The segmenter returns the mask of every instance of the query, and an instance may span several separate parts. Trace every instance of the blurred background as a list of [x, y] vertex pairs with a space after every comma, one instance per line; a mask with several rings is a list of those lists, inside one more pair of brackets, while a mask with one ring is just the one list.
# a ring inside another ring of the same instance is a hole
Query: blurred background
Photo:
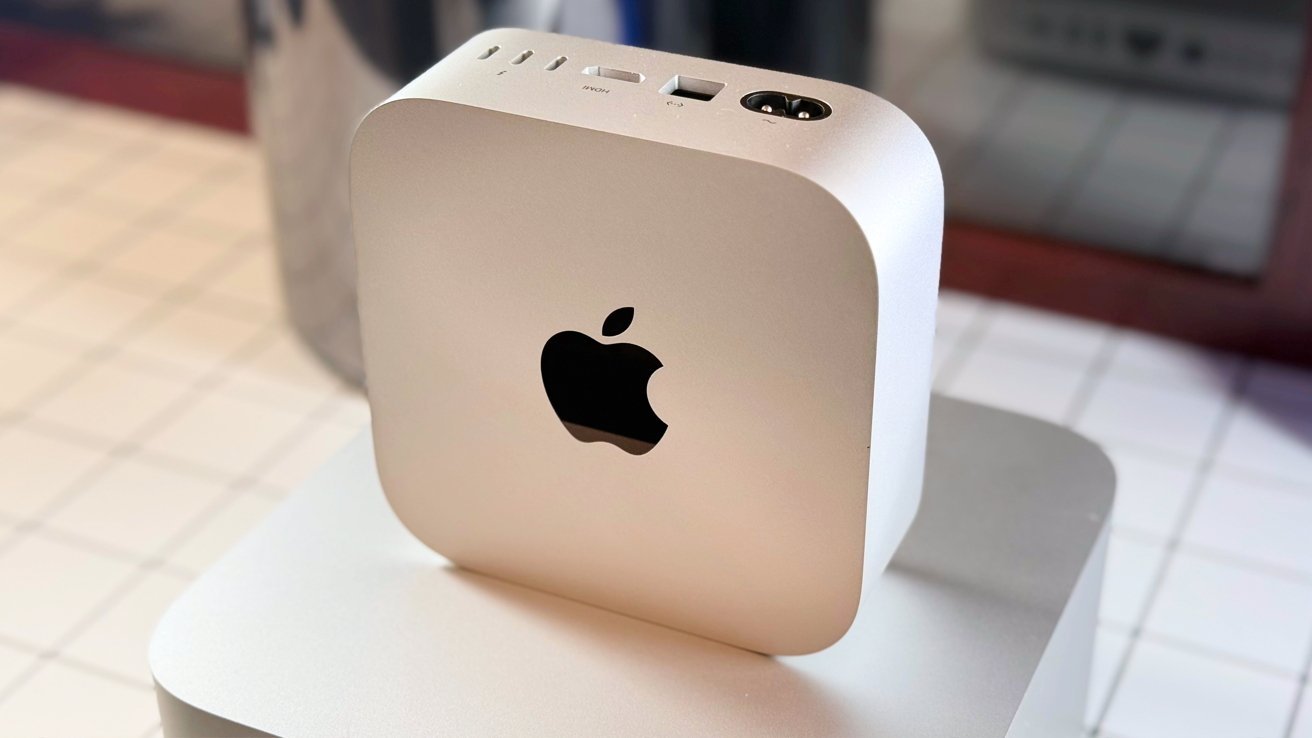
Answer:
[[[707, 0], [0, 0], [0, 469], [0, 735], [152, 735], [157, 729], [143, 645], [156, 616], [185, 585], [338, 446], [366, 426], [345, 173], [347, 148], [355, 123], [368, 109], [477, 31], [501, 25], [546, 29], [832, 79], [871, 89], [907, 110], [931, 139], [945, 174], [948, 214], [935, 368], [937, 390], [1066, 424], [1103, 444], [1121, 476], [1088, 721], [1090, 735], [1136, 738], [1203, 735], [1312, 737], [1312, 209], [1312, 61], [1306, 51], [1311, 20], [1303, 0]], [[94, 710], [55, 709], [72, 689]]]
[[[1297, 244], [1307, 236], [1308, 151], [1305, 82], [1306, 3], [1300, 0], [838, 0], [815, 3], [541, 0], [167, 2], [163, 0], [4, 0], [0, 17], [211, 71], [210, 100], [175, 100], [199, 120], [242, 130], [251, 120], [269, 160], [287, 163], [270, 171], [284, 268], [299, 277], [290, 302], [296, 323], [341, 370], [359, 378], [358, 346], [326, 324], [350, 323], [349, 248], [340, 265], [311, 267], [344, 232], [345, 200], [322, 210], [341, 177], [319, 176], [342, 168], [341, 146], [360, 114], [479, 29], [502, 25], [542, 28], [839, 80], [872, 89], [907, 110], [930, 135], [944, 167], [951, 218], [945, 270], [946, 284], [1208, 343], [1305, 363], [1312, 362], [1312, 299], [1312, 261]], [[241, 112], [247, 98], [254, 117]]]

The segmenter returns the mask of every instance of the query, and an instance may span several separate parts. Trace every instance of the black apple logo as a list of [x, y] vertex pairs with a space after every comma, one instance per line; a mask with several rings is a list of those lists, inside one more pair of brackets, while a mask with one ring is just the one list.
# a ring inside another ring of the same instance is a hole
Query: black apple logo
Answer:
[[[608, 442], [631, 454], [640, 455], [648, 452], [660, 441], [668, 426], [654, 412], [647, 395], [647, 385], [650, 378], [663, 365], [658, 358], [642, 347], [627, 343], [603, 344], [582, 333], [565, 330], [551, 337], [544, 346], [541, 358], [541, 374], [548, 399], [561, 422], [573, 437], [582, 442]], [[609, 337], [618, 336], [629, 327], [634, 317], [634, 307], [615, 309], [604, 321], [602, 334]]]

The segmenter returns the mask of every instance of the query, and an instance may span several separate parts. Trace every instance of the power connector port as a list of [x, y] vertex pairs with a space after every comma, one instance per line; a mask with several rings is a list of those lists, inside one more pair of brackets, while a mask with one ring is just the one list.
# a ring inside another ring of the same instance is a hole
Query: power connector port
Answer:
[[773, 91], [752, 92], [742, 98], [741, 103], [747, 109], [764, 114], [803, 120], [820, 120], [829, 116], [832, 112], [831, 106], [817, 99]]

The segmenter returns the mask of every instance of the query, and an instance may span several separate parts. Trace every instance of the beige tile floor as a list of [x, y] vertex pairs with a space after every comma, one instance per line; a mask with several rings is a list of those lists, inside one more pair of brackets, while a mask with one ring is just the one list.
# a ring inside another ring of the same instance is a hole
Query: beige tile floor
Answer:
[[[366, 403], [323, 369], [294, 339], [281, 315], [258, 158], [249, 141], [185, 125], [0, 85], [0, 738], [83, 738], [156, 735], [159, 727], [144, 655], [149, 632], [168, 602], [326, 457], [369, 422]], [[958, 294], [945, 294], [940, 309], [935, 382], [941, 391], [1070, 425], [1105, 445], [1121, 477], [1088, 716], [1089, 731], [1110, 738], [1312, 738], [1312, 700], [1307, 681], [1312, 652], [1312, 373], [1197, 349], [1120, 329]]]
[[366, 402], [323, 369], [291, 335], [280, 313], [259, 162], [249, 142], [238, 137], [10, 87], [0, 87], [0, 493], [0, 737], [151, 736], [159, 728], [144, 650], [153, 624], [172, 599], [314, 467], [368, 423]]

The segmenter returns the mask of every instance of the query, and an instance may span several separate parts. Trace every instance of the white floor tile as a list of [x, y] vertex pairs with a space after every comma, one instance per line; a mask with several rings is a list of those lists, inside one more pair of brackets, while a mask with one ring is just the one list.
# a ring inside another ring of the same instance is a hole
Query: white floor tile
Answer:
[[254, 464], [276, 450], [276, 444], [287, 439], [293, 431], [304, 422], [304, 415], [277, 407], [215, 394], [204, 396], [188, 408], [178, 417], [153, 433], [145, 443], [148, 449], [197, 463], [216, 470], [238, 475], [250, 472]]
[[370, 427], [371, 416], [369, 404], [362, 394], [355, 392], [347, 392], [337, 397], [334, 401], [337, 408], [331, 417], [333, 421], [344, 425], [357, 432], [366, 430]]
[[103, 455], [84, 446], [30, 432], [21, 428], [14, 428], [0, 434], [0, 469], [5, 470], [0, 480], [0, 513], [20, 519], [26, 519], [36, 515], [102, 459]]
[[1196, 508], [1183, 537], [1185, 543], [1276, 567], [1312, 573], [1312, 496], [1307, 489], [1261, 483], [1223, 472], [1215, 472], [1204, 486]]
[[1119, 440], [1143, 444], [1195, 458], [1200, 457], [1224, 406], [1225, 398], [1222, 394], [1135, 382], [1113, 377], [1105, 377], [1096, 387], [1075, 429], [1112, 444]]
[[1125, 332], [1119, 337], [1113, 350], [1107, 370], [1107, 375], [1129, 380], [1140, 379], [1157, 381], [1177, 386], [1184, 386], [1206, 391], [1224, 391], [1232, 385], [1240, 363], [1237, 356], [1213, 351], [1157, 336], [1136, 332]]
[[187, 229], [171, 228], [167, 230], [153, 230], [133, 239], [130, 245], [116, 254], [108, 266], [111, 270], [152, 278], [171, 285], [179, 285], [192, 280], [205, 269], [213, 267], [227, 252], [229, 245], [217, 239], [201, 237]]
[[79, 352], [30, 341], [20, 340], [5, 334], [0, 334], [0, 356], [4, 357], [5, 366], [0, 372], [0, 413], [12, 411], [31, 401], [35, 393], [49, 385], [52, 379], [68, 370], [79, 361]]
[[1294, 697], [1295, 682], [1141, 639], [1132, 651], [1125, 675], [1113, 698], [1103, 729], [1110, 733], [1138, 738], [1281, 738]]
[[986, 303], [984, 299], [963, 293], [947, 290], [940, 293], [936, 315], [936, 337], [955, 339], [975, 320]]
[[286, 489], [290, 489], [300, 485], [308, 478], [328, 459], [338, 452], [352, 439], [361, 432], [341, 424], [332, 423], [319, 426], [306, 433], [296, 441], [295, 445], [261, 476], [263, 481]]
[[146, 557], [157, 554], [163, 546], [219, 499], [226, 491], [225, 485], [213, 480], [172, 471], [131, 459], [125, 459], [112, 467], [47, 520], [51, 527]]
[[[24, 177], [18, 177], [6, 172], [0, 166], [0, 226], [8, 226], [18, 224], [43, 207], [43, 198], [47, 196], [48, 185], [39, 181]], [[0, 244], [7, 244], [6, 240], [0, 240]]]
[[85, 342], [76, 338], [50, 331], [17, 323], [13, 323], [3, 330], [3, 335], [7, 338], [14, 340], [48, 347], [80, 356], [86, 353], [87, 347]]
[[66, 261], [101, 258], [106, 247], [132, 235], [141, 234], [130, 227], [131, 219], [116, 209], [83, 205], [75, 208], [53, 207], [43, 210], [34, 217], [25, 220], [11, 231], [6, 238], [12, 249], [30, 250], [42, 255]]
[[66, 145], [106, 156], [105, 160], [82, 180], [71, 184], [79, 189], [89, 177], [99, 177], [113, 170], [120, 163], [134, 155], [139, 148], [142, 131], [136, 131], [135, 135], [127, 135], [126, 129], [113, 130], [93, 122], [84, 114], [92, 107], [84, 105], [67, 119], [53, 138]]
[[227, 379], [218, 387], [219, 392], [301, 412], [308, 412], [322, 404], [325, 399], [341, 391], [341, 381], [295, 337], [283, 334], [271, 341], [269, 345], [250, 358], [233, 367], [228, 373]]
[[185, 298], [187, 292], [186, 288], [163, 280], [154, 279], [127, 271], [115, 270], [111, 267], [100, 267], [93, 277], [99, 282], [117, 289], [129, 292], [154, 304], [156, 315], [165, 313], [180, 300]]
[[4, 688], [26, 671], [38, 659], [35, 652], [24, 651], [5, 644], [0, 644], [0, 689]]
[[71, 98], [20, 85], [4, 84], [0, 86], [0, 127], [15, 125], [19, 126], [24, 130], [35, 130], [42, 127], [65, 125], [80, 115], [81, 105]]
[[0, 262], [0, 310], [6, 315], [17, 306], [28, 303], [56, 274], [58, 267], [52, 264], [21, 262], [10, 259]]
[[1161, 545], [1113, 534], [1110, 541], [1099, 616], [1101, 622], [1124, 627], [1134, 627], [1139, 624], [1155, 583], [1160, 575], [1166, 556], [1165, 548]]
[[981, 344], [1002, 350], [1032, 352], [1057, 358], [1067, 359], [1079, 366], [1087, 366], [1110, 335], [1111, 330], [1107, 325], [1074, 317], [1017, 305], [999, 303], [984, 330]]
[[958, 373], [946, 386], [947, 393], [955, 397], [982, 403], [1060, 423], [1064, 421], [1084, 380], [1084, 371], [1059, 361], [1036, 358], [1023, 354], [1007, 353], [980, 345], [968, 356]]
[[1187, 554], [1182, 552], [1173, 557], [1160, 590], [1145, 624], [1146, 631], [1202, 647], [1210, 651], [1270, 666], [1297, 678], [1312, 644], [1312, 582], [1302, 582]]
[[77, 624], [97, 614], [96, 608], [134, 571], [132, 565], [102, 555], [48, 540], [39, 535], [28, 535], [0, 553], [0, 590], [9, 604], [0, 609], [0, 634], [37, 648], [48, 648]]
[[34, 412], [38, 417], [102, 437], [108, 442], [120, 442], [135, 438], [146, 423], [187, 394], [190, 388], [187, 384], [171, 378], [125, 368], [121, 362], [101, 364], [89, 371], [45, 402], [35, 407]]
[[1300, 701], [1300, 709], [1294, 723], [1292, 732], [1289, 738], [1312, 738], [1312, 682], [1304, 688]]
[[206, 190], [184, 206], [183, 212], [188, 216], [252, 232], [269, 230], [271, 221], [269, 204], [262, 179], [257, 171], [247, 175], [226, 180]]
[[56, 185], [63, 185], [83, 179], [99, 169], [103, 169], [112, 163], [115, 152], [110, 149], [71, 145], [61, 137], [54, 136], [29, 139], [30, 143], [16, 151], [3, 164], [4, 174], [29, 178]]
[[261, 330], [262, 326], [243, 319], [227, 317], [217, 313], [184, 305], [173, 311], [166, 317], [122, 344], [125, 351], [143, 354], [170, 364], [175, 364], [189, 371], [202, 371], [209, 370], [228, 360]]
[[68, 645], [62, 652], [66, 656], [136, 681], [146, 687], [153, 683], [147, 660], [148, 643], [155, 625], [167, 609], [188, 585], [187, 580], [173, 575], [152, 572], [146, 574], [122, 599], [118, 601], [94, 624]]
[[207, 290], [222, 297], [239, 300], [245, 303], [268, 308], [276, 308], [282, 292], [273, 253], [262, 250], [254, 250], [248, 252], [240, 261], [207, 283]]
[[1170, 456], [1160, 455], [1130, 447], [1106, 445], [1102, 448], [1112, 459], [1117, 475], [1117, 484], [1113, 515], [1113, 525], [1118, 529], [1128, 530], [1164, 539], [1171, 537], [1175, 532], [1196, 473], [1191, 465], [1183, 463]]
[[1238, 410], [1217, 454], [1217, 460], [1221, 465], [1254, 470], [1265, 474], [1295, 481], [1312, 489], [1312, 404], [1303, 405], [1293, 401], [1263, 401], [1256, 405], [1254, 398], [1246, 398], [1244, 403]]
[[181, 166], [154, 156], [148, 156], [128, 161], [90, 184], [89, 190], [98, 196], [118, 202], [140, 204], [157, 207], [177, 199], [189, 189], [198, 185], [206, 174], [205, 170]]
[[242, 494], [209, 518], [203, 527], [167, 556], [170, 561], [194, 573], [203, 572], [273, 510], [277, 503], [271, 500], [251, 494]]
[[210, 168], [231, 163], [250, 153], [252, 146], [251, 138], [208, 127], [177, 121], [165, 121], [155, 136], [158, 154], [182, 165]]
[[113, 149], [131, 153], [137, 151], [128, 147], [139, 146], [145, 140], [153, 137], [160, 122], [158, 117], [121, 108], [95, 104], [78, 104], [76, 115], [69, 116], [66, 125], [59, 132], [60, 138], [77, 140], [86, 147]]
[[942, 369], [958, 348], [958, 339], [935, 336], [933, 352], [931, 363], [931, 372], [934, 378], [933, 388], [937, 391], [941, 391], [946, 381], [941, 375]]
[[55, 662], [46, 664], [11, 696], [0, 704], [0, 735], [22, 738], [121, 738], [143, 735], [159, 722], [156, 700], [152, 690], [141, 686], [132, 686]]
[[96, 261], [102, 262], [113, 256], [119, 248], [130, 245], [136, 233], [148, 233], [158, 226], [162, 213], [161, 209], [148, 202], [107, 197], [94, 189], [69, 193], [70, 206], [83, 207], [82, 202], [87, 203], [86, 207], [93, 207], [113, 210], [122, 217], [131, 221], [136, 228], [123, 239], [115, 242], [111, 248], [107, 248]]
[[99, 282], [83, 280], [61, 289], [46, 297], [20, 316], [20, 322], [82, 339], [90, 344], [102, 344], [110, 342], [126, 327], [136, 321], [151, 304], [149, 299], [122, 289], [111, 287]]
[[1093, 662], [1085, 721], [1086, 727], [1092, 727], [1104, 711], [1111, 689], [1113, 681], [1120, 670], [1129, 651], [1130, 639], [1127, 632], [1100, 626], [1096, 633], [1094, 648]]

